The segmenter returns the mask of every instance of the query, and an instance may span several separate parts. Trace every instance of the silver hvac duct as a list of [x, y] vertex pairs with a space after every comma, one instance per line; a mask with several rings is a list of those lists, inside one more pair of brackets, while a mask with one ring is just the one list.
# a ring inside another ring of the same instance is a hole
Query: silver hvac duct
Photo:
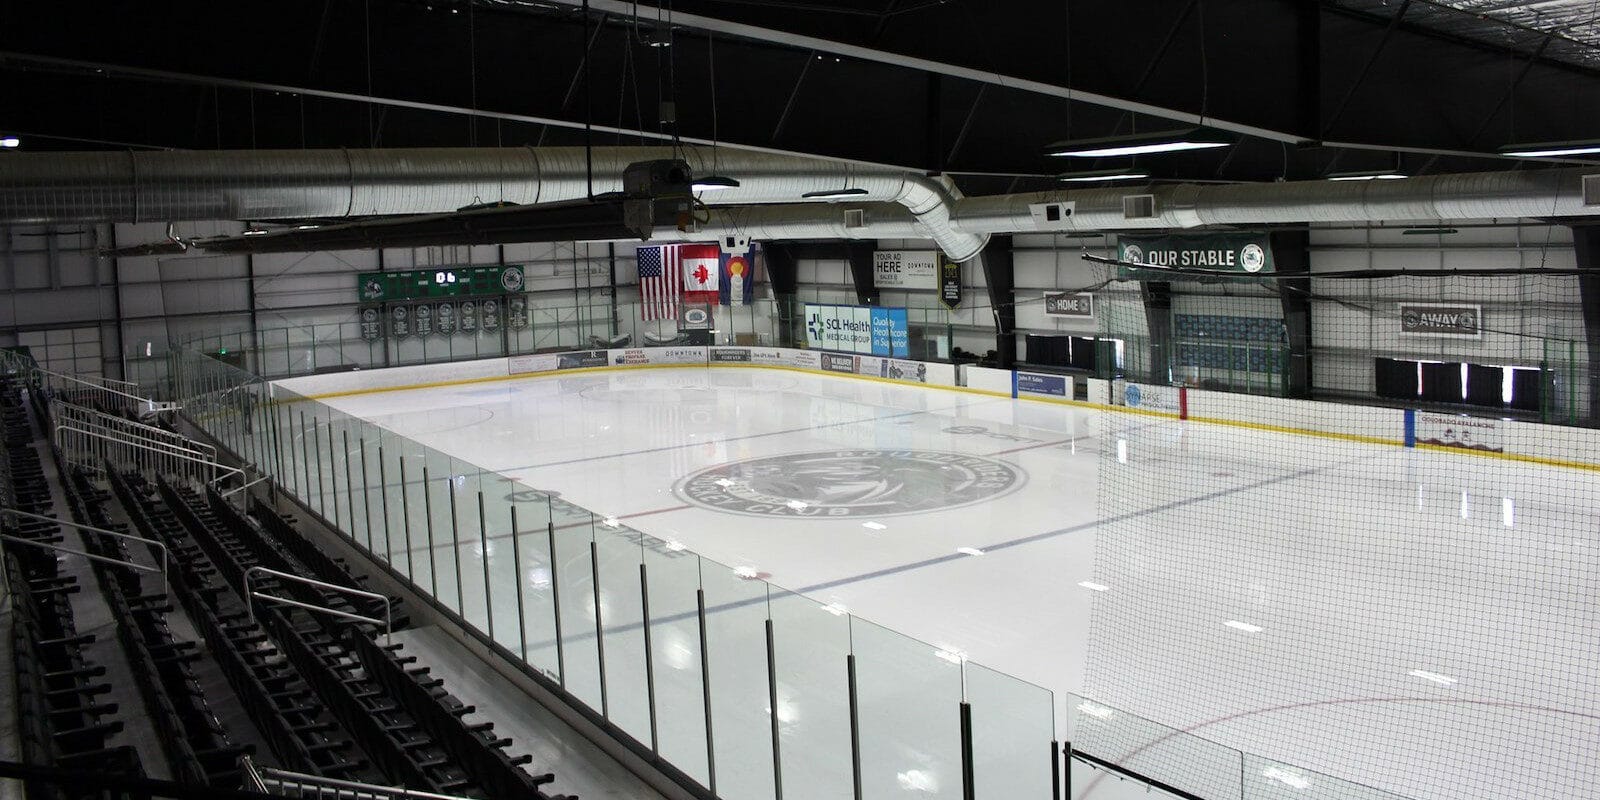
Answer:
[[[1584, 206], [1582, 176], [1600, 172], [1600, 167], [1459, 174], [1392, 180], [1350, 181], [1310, 181], [1263, 184], [1200, 185], [1184, 184], [1143, 188], [1113, 188], [974, 197], [957, 202], [954, 224], [958, 230], [973, 233], [1177, 229], [1213, 225], [1239, 226], [1292, 223], [1451, 220], [1534, 217], [1600, 216], [1600, 206]], [[1050, 222], [1043, 213], [1045, 206], [1070, 206], [1071, 214], [1058, 213], [1059, 221]], [[1128, 200], [1149, 195], [1151, 204]], [[1149, 216], [1142, 216], [1134, 208], [1143, 204]]]
[[[441, 213], [484, 202], [531, 204], [581, 199], [590, 194], [585, 151], [581, 148], [443, 148], [370, 150], [96, 152], [51, 154], [10, 154], [0, 162], [0, 223], [149, 222], [208, 220], [257, 220]], [[947, 179], [849, 163], [730, 149], [611, 147], [593, 149], [593, 193], [620, 191], [623, 171], [629, 163], [675, 157], [686, 159], [697, 176], [722, 175], [742, 184], [707, 197], [719, 204], [796, 203], [807, 191], [861, 189], [856, 201], [897, 203], [916, 219], [915, 236], [933, 239], [952, 259], [967, 260], [982, 249], [988, 236], [957, 232], [950, 224], [951, 203], [961, 195]]]

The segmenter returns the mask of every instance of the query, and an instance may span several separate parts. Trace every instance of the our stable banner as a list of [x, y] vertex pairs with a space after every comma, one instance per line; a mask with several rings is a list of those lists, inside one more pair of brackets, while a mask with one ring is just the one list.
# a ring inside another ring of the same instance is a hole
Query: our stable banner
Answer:
[[1126, 264], [1136, 264], [1162, 268], [1209, 270], [1221, 272], [1272, 273], [1275, 269], [1268, 233], [1254, 233], [1191, 234], [1164, 236], [1120, 236], [1118, 247], [1118, 260]]

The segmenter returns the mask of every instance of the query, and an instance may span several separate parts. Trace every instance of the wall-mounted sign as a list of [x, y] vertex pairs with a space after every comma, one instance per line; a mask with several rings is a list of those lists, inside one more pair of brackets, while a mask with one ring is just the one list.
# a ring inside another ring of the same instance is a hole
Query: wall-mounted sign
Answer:
[[1118, 259], [1124, 263], [1166, 268], [1210, 270], [1222, 272], [1270, 273], [1275, 271], [1269, 236], [1265, 233], [1229, 234], [1199, 234], [1164, 236], [1120, 236], [1118, 247]]
[[1504, 452], [1504, 437], [1498, 420], [1417, 412], [1415, 416], [1415, 440], [1419, 443], [1481, 451]]
[[1048, 294], [1044, 296], [1046, 315], [1090, 319], [1094, 318], [1094, 294], [1086, 292], [1079, 293], [1064, 293]]
[[679, 323], [679, 329], [684, 330], [711, 330], [713, 323], [712, 315], [706, 307], [692, 306], [684, 306]]
[[873, 262], [874, 286], [878, 288], [896, 288], [934, 290], [939, 288], [939, 269], [940, 255], [938, 251], [924, 251], [878, 251], [874, 253]]
[[961, 287], [960, 264], [941, 259], [940, 268], [940, 283], [941, 301], [947, 308], [954, 309], [961, 304]]
[[357, 285], [360, 300], [364, 302], [388, 302], [445, 297], [508, 294], [521, 294], [526, 286], [523, 266], [485, 266], [481, 267], [438, 267], [406, 271], [359, 273]]
[[1400, 303], [1401, 334], [1441, 338], [1464, 338], [1479, 339], [1482, 335], [1482, 311], [1480, 305], [1460, 305]]
[[360, 308], [359, 312], [361, 339], [368, 341], [375, 341], [383, 338], [382, 325], [382, 309], [373, 305]]
[[841, 306], [807, 304], [805, 308], [806, 334], [809, 349], [838, 351], [873, 355], [903, 357], [909, 355], [909, 337], [908, 314], [904, 308]]
[[1016, 375], [1016, 389], [1019, 394], [1030, 394], [1063, 397], [1068, 397], [1070, 392], [1069, 383], [1067, 376], [1019, 372]]

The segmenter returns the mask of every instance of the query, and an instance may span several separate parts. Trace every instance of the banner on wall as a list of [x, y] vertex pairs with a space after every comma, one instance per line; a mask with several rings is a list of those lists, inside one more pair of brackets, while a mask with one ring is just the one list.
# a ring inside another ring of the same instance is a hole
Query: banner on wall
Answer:
[[1438, 338], [1461, 338], [1480, 339], [1482, 335], [1482, 310], [1480, 305], [1401, 303], [1399, 307], [1402, 334]]
[[486, 333], [497, 333], [500, 326], [500, 303], [498, 299], [489, 298], [481, 301], [479, 310], [480, 316], [479, 328]]
[[405, 305], [395, 305], [390, 308], [390, 328], [391, 336], [396, 339], [408, 338], [411, 334], [411, 327], [410, 308]]
[[361, 339], [368, 341], [377, 341], [383, 337], [382, 322], [382, 308], [377, 306], [366, 306], [360, 308], [359, 313]]
[[806, 304], [805, 311], [808, 349], [827, 350], [895, 357], [909, 356], [909, 323], [906, 309], [894, 308]]
[[953, 310], [961, 304], [962, 292], [960, 269], [960, 264], [940, 259], [940, 280], [941, 302], [948, 308]]
[[528, 311], [526, 298], [521, 296], [511, 296], [507, 301], [507, 326], [513, 330], [521, 330], [526, 328], [528, 324]]
[[413, 306], [413, 323], [416, 335], [420, 337], [427, 337], [433, 334], [433, 309], [431, 304], [424, 303]]
[[478, 327], [478, 305], [476, 301], [466, 300], [458, 302], [457, 315], [457, 326], [460, 332], [464, 334], [475, 333]]
[[935, 290], [939, 288], [939, 269], [940, 253], [933, 250], [920, 251], [875, 251], [873, 258], [874, 287], [881, 288]]
[[1415, 416], [1415, 439], [1417, 443], [1489, 452], [1504, 452], [1504, 438], [1499, 420], [1417, 412]]
[[438, 303], [435, 308], [433, 325], [438, 334], [448, 336], [454, 333], [456, 326], [455, 304], [451, 302]]
[[1118, 246], [1118, 260], [1127, 263], [1169, 268], [1212, 270], [1222, 272], [1270, 273], [1275, 271], [1269, 236], [1266, 232], [1247, 233], [1190, 234], [1163, 236], [1120, 236]]
[[1086, 320], [1093, 320], [1095, 315], [1094, 310], [1094, 294], [1087, 292], [1049, 294], [1044, 294], [1045, 312], [1048, 316], [1068, 317]]
[[1178, 389], [1174, 387], [1131, 383], [1125, 383], [1123, 391], [1124, 404], [1128, 407], [1175, 413], [1180, 411]]

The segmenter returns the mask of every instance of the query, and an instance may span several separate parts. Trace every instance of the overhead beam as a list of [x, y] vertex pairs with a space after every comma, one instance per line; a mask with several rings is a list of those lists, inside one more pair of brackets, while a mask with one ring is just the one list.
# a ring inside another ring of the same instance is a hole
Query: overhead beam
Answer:
[[[856, 60], [924, 71], [950, 77], [1156, 117], [1187, 125], [1207, 127], [1275, 141], [1299, 143], [1307, 140], [1304, 136], [1154, 105], [992, 71], [967, 67], [795, 33], [682, 12], [673, 11], [671, 18], [674, 25], [787, 46], [802, 51], [814, 51]], [[653, 18], [658, 14], [665, 16], [668, 10], [625, 0], [587, 0], [589, 8], [628, 17]], [[584, 0], [546, 0], [556, 6], [582, 7]]]

